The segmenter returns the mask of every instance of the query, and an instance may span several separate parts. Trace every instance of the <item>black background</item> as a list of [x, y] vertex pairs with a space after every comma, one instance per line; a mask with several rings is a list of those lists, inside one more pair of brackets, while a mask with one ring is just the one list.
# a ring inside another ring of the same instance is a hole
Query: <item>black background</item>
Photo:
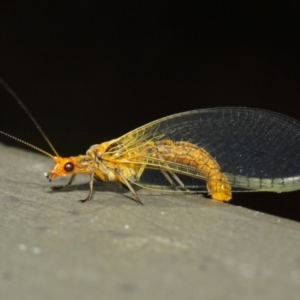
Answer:
[[[222, 106], [248, 106], [274, 110], [300, 119], [299, 105], [300, 93], [299, 9], [297, 1], [279, 6], [264, 7], [249, 3], [237, 4], [222, 2], [192, 5], [160, 1], [159, 6], [150, 1], [102, 1], [83, 3], [78, 2], [34, 1], [2, 1], [0, 5], [0, 75], [24, 101], [53, 143], [61, 156], [83, 154], [91, 145], [115, 138], [136, 127], [164, 116], [193, 109]], [[284, 194], [259, 193], [235, 194], [231, 203], [300, 221], [300, 192]], [[25, 114], [1, 87], [0, 94], [0, 129], [50, 151]], [[13, 142], [3, 137], [1, 141], [12, 144]]]

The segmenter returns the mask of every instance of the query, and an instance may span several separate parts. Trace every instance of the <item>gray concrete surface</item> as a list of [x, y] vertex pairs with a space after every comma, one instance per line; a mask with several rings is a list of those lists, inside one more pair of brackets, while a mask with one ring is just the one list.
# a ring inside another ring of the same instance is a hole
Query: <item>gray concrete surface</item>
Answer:
[[42, 175], [53, 167], [50, 159], [40, 155], [0, 145], [0, 299], [175, 299], [300, 299], [300, 223], [225, 204], [219, 203], [197, 196], [146, 196], [139, 192], [145, 205], [141, 207], [129, 200], [127, 191], [115, 184], [97, 184], [93, 201], [83, 204], [76, 201], [86, 196], [88, 178], [80, 178], [69, 192], [50, 192], [49, 184]]

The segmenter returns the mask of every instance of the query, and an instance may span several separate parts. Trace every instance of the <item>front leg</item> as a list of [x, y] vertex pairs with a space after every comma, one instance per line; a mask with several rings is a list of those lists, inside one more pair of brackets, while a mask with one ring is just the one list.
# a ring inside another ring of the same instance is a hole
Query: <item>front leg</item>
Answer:
[[73, 174], [70, 178], [70, 179], [67, 184], [60, 186], [53, 186], [50, 188], [54, 191], [62, 190], [66, 188], [70, 185], [71, 185], [76, 175], [77, 174]]
[[93, 191], [94, 177], [94, 169], [91, 174], [90, 182], [89, 185], [90, 187], [88, 195], [85, 199], [81, 200], [79, 200], [79, 202], [84, 203], [91, 200], [93, 195]]

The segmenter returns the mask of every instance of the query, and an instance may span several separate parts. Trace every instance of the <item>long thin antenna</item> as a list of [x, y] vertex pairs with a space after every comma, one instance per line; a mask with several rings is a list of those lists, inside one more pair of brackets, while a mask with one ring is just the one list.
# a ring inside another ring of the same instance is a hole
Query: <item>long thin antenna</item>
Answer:
[[[35, 126], [48, 144], [56, 156], [60, 156], [59, 155], [47, 136], [46, 135], [39, 124], [36, 120], [22, 101], [3, 79], [0, 76], [0, 83], [17, 102], [29, 117], [31, 119]], [[51, 157], [53, 157], [53, 156], [43, 150], [39, 149], [39, 148], [32, 145], [15, 137], [4, 132], [0, 131], [0, 133], [16, 140], [39, 151]]]
[[54, 158], [52, 157], [54, 156], [49, 153], [31, 144], [16, 137], [5, 132], [1, 131], [0, 130], [0, 134], [4, 135], [21, 143], [25, 144], [25, 145], [34, 149], [52, 158]]

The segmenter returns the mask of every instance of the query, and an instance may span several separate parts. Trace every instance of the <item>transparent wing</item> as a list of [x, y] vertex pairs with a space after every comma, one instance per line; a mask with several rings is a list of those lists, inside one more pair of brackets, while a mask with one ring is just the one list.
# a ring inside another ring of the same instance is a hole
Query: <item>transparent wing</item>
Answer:
[[[138, 128], [117, 139], [117, 147], [111, 150], [114, 156], [121, 156], [134, 149], [139, 150], [140, 145], [152, 141], [156, 143], [160, 141], [169, 140], [176, 142], [185, 141], [205, 150], [219, 164], [222, 173], [226, 175], [233, 190], [249, 190], [272, 191], [278, 192], [296, 190], [300, 188], [300, 122], [284, 115], [265, 110], [249, 108], [229, 108], [218, 108], [195, 110], [169, 116], [155, 121]], [[167, 163], [159, 157], [154, 157], [148, 153], [148, 155], [136, 155], [131, 158], [131, 163], [145, 164], [147, 167], [136, 184], [147, 188], [164, 189], [174, 188], [163, 174], [159, 174], [158, 170], [163, 170], [178, 174], [185, 187], [198, 191], [205, 191], [206, 182], [207, 178], [199, 173], [197, 167], [183, 165], [177, 161]], [[175, 187], [180, 187], [173, 179]]]

